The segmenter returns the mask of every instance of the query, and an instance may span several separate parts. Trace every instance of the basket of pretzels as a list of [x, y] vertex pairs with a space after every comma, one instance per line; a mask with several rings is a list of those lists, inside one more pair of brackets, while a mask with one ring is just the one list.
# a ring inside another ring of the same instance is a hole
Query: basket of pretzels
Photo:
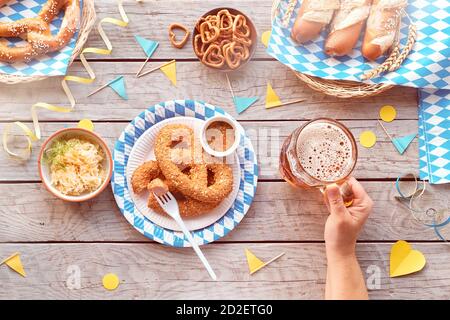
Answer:
[[[362, 75], [361, 80], [366, 80], [377, 77], [383, 73], [394, 71], [399, 68], [410, 52], [415, 42], [416, 36], [415, 26], [411, 23], [406, 45], [401, 49], [398, 37], [402, 18], [407, 4], [407, 0], [308, 0], [303, 0], [298, 10], [298, 14], [291, 30], [291, 38], [299, 45], [315, 40], [324, 29], [329, 31], [325, 40], [323, 50], [328, 56], [342, 56], [350, 54], [354, 50], [360, 50], [366, 61], [372, 61], [381, 57], [386, 57], [383, 63]], [[375, 95], [390, 89], [394, 85], [381, 83], [377, 84], [344, 80], [328, 80], [295, 71], [296, 76], [314, 90], [341, 98], [365, 97]], [[299, 0], [289, 0], [287, 8], [281, 18], [286, 26], [289, 22]], [[272, 19], [279, 16], [280, 0], [274, 0], [272, 10]], [[362, 48], [355, 48], [361, 33], [364, 34]]]
[[[0, 61], [4, 63], [11, 63], [22, 62], [27, 63], [40, 56], [54, 52], [58, 52], [66, 46], [78, 31], [78, 37], [74, 49], [71, 54], [70, 63], [77, 57], [82, 50], [90, 32], [95, 24], [96, 16], [94, 4], [94, 0], [48, 0], [41, 8], [35, 17], [23, 18], [15, 21], [7, 22], [0, 22]], [[29, 76], [5, 74], [0, 74], [0, 82], [8, 84], [15, 84], [43, 80], [49, 76]], [[58, 31], [55, 33], [50, 32], [50, 25], [60, 12], [64, 13], [61, 25]], [[25, 45], [15, 46], [9, 46], [2, 43], [2, 39], [19, 38], [25, 41]], [[0, 9], [8, 4], [12, 0], [0, 0]]]

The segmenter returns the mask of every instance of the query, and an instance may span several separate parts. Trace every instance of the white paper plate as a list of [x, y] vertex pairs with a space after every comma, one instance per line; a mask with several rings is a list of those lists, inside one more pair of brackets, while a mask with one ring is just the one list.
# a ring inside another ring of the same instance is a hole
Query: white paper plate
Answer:
[[[196, 135], [198, 136], [202, 125], [205, 121], [191, 117], [176, 117], [164, 120], [153, 126], [140, 136], [130, 153], [126, 170], [127, 183], [131, 187], [131, 178], [134, 171], [145, 162], [151, 160], [155, 160], [154, 149], [154, 143], [161, 128], [169, 124], [183, 124], [193, 128]], [[234, 153], [234, 161], [230, 164], [233, 171], [233, 191], [215, 208], [209, 212], [198, 216], [185, 218], [183, 220], [190, 231], [195, 230], [202, 229], [214, 223], [218, 220], [223, 217], [233, 204], [239, 191], [240, 177], [240, 165], [238, 156]], [[137, 209], [147, 218], [154, 223], [166, 229], [177, 231], [181, 230], [175, 221], [167, 215], [160, 214], [147, 207], [147, 203], [149, 195], [148, 190], [136, 195], [130, 187], [131, 197]]]

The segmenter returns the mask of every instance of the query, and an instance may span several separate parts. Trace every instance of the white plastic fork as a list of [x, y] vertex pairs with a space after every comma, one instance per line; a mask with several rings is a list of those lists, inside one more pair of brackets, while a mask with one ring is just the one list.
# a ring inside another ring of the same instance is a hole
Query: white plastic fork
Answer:
[[153, 193], [157, 201], [161, 207], [169, 216], [173, 218], [180, 227], [182, 231], [192, 246], [194, 250], [204, 265], [213, 280], [217, 280], [217, 277], [206, 258], [203, 254], [198, 245], [194, 240], [189, 230], [188, 230], [179, 213], [179, 207], [176, 199], [171, 192], [168, 192], [163, 195], [159, 196]]

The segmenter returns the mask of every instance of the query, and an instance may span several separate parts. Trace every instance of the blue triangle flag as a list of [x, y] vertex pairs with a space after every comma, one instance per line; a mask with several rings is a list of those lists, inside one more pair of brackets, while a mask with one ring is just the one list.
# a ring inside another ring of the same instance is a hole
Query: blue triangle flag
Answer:
[[159, 44], [158, 42], [151, 40], [149, 40], [137, 35], [135, 35], [135, 38], [136, 40], [142, 48], [147, 56], [148, 57], [152, 56]]
[[239, 97], [235, 96], [233, 99], [234, 104], [238, 113], [239, 114], [246, 110], [248, 108], [256, 102], [259, 98], [257, 97]]
[[120, 76], [115, 79], [109, 82], [108, 85], [109, 86], [121, 97], [126, 100], [128, 100], [128, 98], [125, 87], [125, 82], [123, 78], [123, 76]]
[[418, 135], [416, 134], [411, 134], [406, 136], [395, 138], [393, 138], [392, 142], [400, 154], [403, 154], [406, 150], [410, 144], [415, 138]]

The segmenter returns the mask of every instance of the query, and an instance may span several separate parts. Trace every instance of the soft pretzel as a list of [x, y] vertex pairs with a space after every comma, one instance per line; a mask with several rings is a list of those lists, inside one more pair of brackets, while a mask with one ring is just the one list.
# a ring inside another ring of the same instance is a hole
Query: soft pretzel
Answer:
[[[168, 181], [174, 185], [174, 187], [187, 197], [201, 202], [212, 203], [216, 203], [223, 200], [232, 190], [233, 186], [233, 176], [232, 169], [227, 164], [219, 163], [204, 163], [202, 153], [196, 147], [194, 133], [193, 129], [187, 126], [179, 124], [169, 124], [161, 129], [157, 136], [154, 150], [161, 172]], [[196, 175], [201, 175], [207, 178], [210, 172], [212, 176], [212, 184], [202, 185], [193, 181], [192, 176], [187, 175], [179, 166], [176, 153], [177, 147], [174, 147], [174, 138], [181, 134], [183, 135], [183, 141], [187, 148], [180, 148], [190, 152], [192, 156], [189, 166], [193, 170], [197, 171]]]
[[[67, 0], [50, 0], [44, 4], [38, 14], [36, 18], [26, 18], [6, 23], [0, 23], [0, 37], [18, 37], [21, 35], [30, 31], [43, 32], [49, 32], [49, 23], [57, 16], [61, 9], [67, 2]], [[4, 0], [2, 4], [0, 1], [0, 7], [11, 0]]]
[[[4, 44], [0, 44], [0, 61], [9, 62], [23, 61], [27, 62], [40, 55], [60, 50], [71, 40], [76, 31], [80, 16], [79, 0], [49, 0], [42, 8], [36, 18], [28, 18], [9, 23], [4, 23], [0, 24], [0, 37], [21, 37], [27, 41], [26, 45], [14, 47], [10, 47]], [[60, 29], [56, 35], [51, 35], [49, 24], [58, 14], [61, 9], [65, 10], [65, 14]]]

